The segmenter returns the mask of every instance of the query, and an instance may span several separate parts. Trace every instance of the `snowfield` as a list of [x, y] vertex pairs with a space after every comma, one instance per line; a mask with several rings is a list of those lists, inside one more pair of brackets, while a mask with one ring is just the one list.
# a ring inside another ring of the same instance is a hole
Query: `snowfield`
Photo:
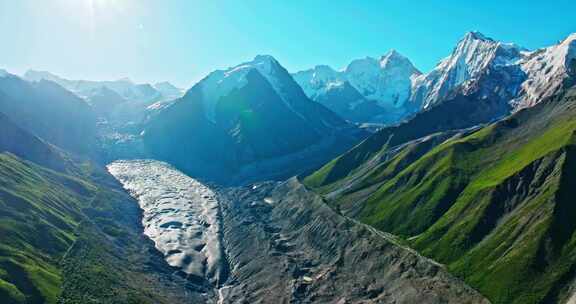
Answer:
[[154, 241], [156, 247], [164, 256], [169, 265], [179, 268], [190, 278], [205, 280], [218, 285], [225, 271], [222, 266], [223, 252], [220, 242], [219, 208], [214, 192], [204, 185], [162, 162], [150, 160], [115, 161], [107, 166], [110, 173], [123, 184], [124, 188], [129, 191], [132, 196], [137, 199], [143, 211], [143, 220], [144, 234]]

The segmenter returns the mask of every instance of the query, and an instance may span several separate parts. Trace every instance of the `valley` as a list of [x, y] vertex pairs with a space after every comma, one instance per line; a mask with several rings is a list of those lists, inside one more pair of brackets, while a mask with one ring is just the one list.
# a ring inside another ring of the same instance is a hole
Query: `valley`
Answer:
[[116, 161], [107, 168], [138, 201], [143, 211], [144, 234], [152, 240], [168, 264], [174, 267], [176, 275], [180, 275], [201, 288], [207, 296], [207, 303], [310, 303], [391, 303], [398, 302], [407, 303], [416, 301], [424, 303], [488, 303], [483, 297], [447, 273], [442, 266], [399, 244], [393, 237], [336, 214], [317, 196], [307, 190], [295, 178], [281, 183], [261, 183], [239, 188], [220, 188], [214, 191], [164, 163], [148, 160]]
[[[274, 303], [291, 304], [325, 303], [330, 304], [576, 304], [576, 34], [563, 34], [556, 43], [533, 49], [491, 38], [475, 30], [460, 36], [449, 53], [426, 71], [418, 69], [409, 58], [393, 48], [377, 57], [357, 57], [338, 70], [315, 59], [296, 65], [280, 51], [278, 57], [241, 52], [201, 72], [180, 71], [191, 84], [184, 90], [166, 81], [135, 82], [126, 77], [115, 80], [84, 80], [32, 69], [14, 74], [0, 69], [0, 304], [158, 304], [181, 303], [218, 304]], [[171, 73], [160, 74], [141, 63], [139, 75], [170, 78]], [[90, 1], [92, 13], [101, 7], [117, 5], [115, 1]], [[179, 52], [164, 50], [162, 61], [170, 62]], [[306, 66], [312, 61], [320, 64], [303, 70], [289, 68]], [[235, 48], [231, 43], [212, 55]], [[146, 34], [144, 23], [137, 23], [142, 35]], [[184, 69], [184, 61], [171, 65]], [[114, 68], [107, 61], [101, 68]]]

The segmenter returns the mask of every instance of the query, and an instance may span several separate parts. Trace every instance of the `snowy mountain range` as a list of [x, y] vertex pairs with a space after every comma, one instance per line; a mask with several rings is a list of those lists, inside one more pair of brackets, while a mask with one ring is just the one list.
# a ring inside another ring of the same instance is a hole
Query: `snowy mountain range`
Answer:
[[[398, 122], [418, 111], [428, 109], [445, 100], [456, 91], [461, 90], [463, 94], [480, 79], [494, 78], [493, 84], [506, 91], [502, 96], [502, 102], [509, 106], [511, 111], [533, 105], [538, 100], [551, 95], [572, 82], [576, 71], [576, 34], [571, 35], [556, 45], [531, 52], [513, 43], [505, 43], [489, 38], [478, 32], [469, 32], [462, 38], [449, 56], [440, 61], [432, 71], [422, 74], [414, 67], [410, 61], [395, 51], [391, 51], [379, 60], [369, 58], [352, 61], [343, 71], [336, 71], [327, 66], [320, 66], [293, 74], [294, 78], [301, 86], [311, 99], [321, 102], [347, 119], [357, 122], [369, 122], [392, 123]], [[358, 105], [375, 102], [381, 109], [359, 116], [357, 112]], [[345, 91], [345, 95], [338, 93], [346, 81], [360, 94], [350, 94], [349, 90]], [[483, 87], [486, 92], [496, 88]], [[347, 110], [342, 110], [342, 104], [347, 104]]]
[[65, 79], [49, 72], [30, 70], [23, 75], [23, 78], [29, 81], [34, 81], [47, 80], [52, 81], [81, 97], [88, 98], [95, 94], [99, 94], [99, 90], [105, 87], [115, 92], [124, 99], [130, 101], [134, 101], [144, 103], [151, 103], [159, 101], [180, 98], [183, 94], [183, 90], [176, 87], [168, 82], [162, 82], [154, 84], [136, 84], [126, 77], [118, 80], [108, 81], [72, 80]]
[[507, 75], [501, 79], [500, 86], [504, 85], [514, 95], [512, 99], [504, 101], [510, 104], [512, 111], [533, 105], [538, 100], [552, 95], [567, 84], [575, 75], [574, 67], [576, 60], [576, 34], [571, 35], [556, 45], [534, 51], [530, 51], [511, 43], [504, 43], [488, 38], [477, 32], [469, 32], [459, 43], [451, 55], [440, 62], [435, 69], [428, 73], [415, 78], [413, 83], [411, 102], [418, 104], [424, 109], [428, 108], [440, 101], [458, 86], [467, 87], [487, 73]]

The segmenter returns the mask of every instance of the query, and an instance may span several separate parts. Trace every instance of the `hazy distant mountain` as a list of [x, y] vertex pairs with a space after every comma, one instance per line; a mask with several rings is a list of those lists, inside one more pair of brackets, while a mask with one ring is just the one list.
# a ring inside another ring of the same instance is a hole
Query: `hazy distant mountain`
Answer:
[[144, 138], [146, 146], [154, 156], [172, 163], [194, 175], [226, 180], [236, 174], [267, 176], [285, 176], [296, 172], [303, 167], [309, 167], [329, 155], [335, 155], [350, 146], [354, 141], [354, 128], [325, 107], [308, 99], [302, 90], [283, 67], [272, 56], [257, 56], [254, 60], [226, 70], [220, 70], [213, 72], [189, 90], [186, 95], [154, 116], [145, 128]]
[[122, 104], [128, 102], [115, 91], [108, 88], [106, 86], [94, 89], [86, 99], [86, 100], [94, 109], [98, 115], [107, 116], [113, 112], [115, 108]]
[[184, 94], [184, 90], [177, 87], [168, 82], [160, 82], [153, 85], [153, 86], [156, 90], [160, 92], [165, 99], [175, 99], [180, 97]]
[[85, 155], [96, 151], [96, 116], [92, 109], [85, 101], [53, 82], [45, 80], [31, 83], [13, 75], [0, 76], [0, 112], [7, 116], [11, 121], [23, 129], [63, 149]]
[[167, 82], [159, 83], [154, 85], [146, 84], [135, 84], [130, 79], [126, 78], [113, 81], [101, 81], [71, 80], [65, 79], [45, 71], [28, 70], [24, 75], [25, 79], [31, 81], [49, 80], [57, 83], [65, 88], [81, 97], [85, 98], [89, 97], [103, 87], [105, 87], [115, 92], [123, 98], [129, 101], [133, 101], [150, 104], [154, 102], [166, 99], [174, 99], [182, 96], [183, 91], [179, 89]]
[[[67, 162], [66, 157], [63, 152], [54, 147], [16, 125], [13, 121], [4, 114], [0, 112], [0, 130], [2, 130], [2, 136], [0, 136], [0, 153], [8, 152], [15, 155], [20, 158], [28, 160], [42, 166], [59, 171], [65, 171], [67, 168]], [[3, 98], [2, 93], [0, 93], [0, 99]]]

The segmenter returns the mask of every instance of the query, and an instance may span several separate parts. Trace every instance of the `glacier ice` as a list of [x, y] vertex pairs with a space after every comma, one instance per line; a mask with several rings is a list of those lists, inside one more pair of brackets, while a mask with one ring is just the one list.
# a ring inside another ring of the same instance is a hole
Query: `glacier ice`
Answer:
[[142, 223], [144, 228], [144, 234], [154, 241], [156, 247], [164, 256], [169, 265], [176, 267], [188, 275], [205, 279], [217, 285], [223, 278], [223, 252], [220, 241], [219, 205], [214, 192], [205, 185], [162, 162], [151, 160], [131, 160], [129, 161], [115, 161], [107, 166], [110, 173], [123, 184], [124, 188], [138, 201], [143, 213]]

